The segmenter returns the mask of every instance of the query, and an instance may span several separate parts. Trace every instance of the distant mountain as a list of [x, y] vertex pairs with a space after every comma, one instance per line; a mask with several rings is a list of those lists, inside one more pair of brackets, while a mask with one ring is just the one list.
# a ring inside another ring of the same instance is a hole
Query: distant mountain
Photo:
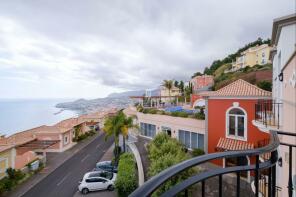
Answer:
[[[141, 96], [145, 95], [146, 91], [144, 90], [138, 90], [134, 91], [129, 91], [118, 93], [112, 93], [107, 96], [110, 98], [126, 97], [133, 96]], [[155, 89], [151, 91], [151, 95], [154, 96], [160, 95], [159, 94], [159, 90], [157, 89]]]
[[[86, 113], [92, 111], [98, 110], [111, 107], [124, 108], [128, 106], [133, 103], [129, 96], [142, 96], [145, 94], [145, 90], [140, 90], [136, 91], [129, 91], [118, 93], [113, 93], [104, 98], [90, 99], [89, 100], [85, 99], [79, 99], [71, 102], [67, 102], [61, 103], [56, 104], [56, 107], [64, 109], [80, 111], [82, 113]], [[152, 90], [151, 94], [152, 96], [159, 95], [159, 91], [157, 89], [153, 90]]]

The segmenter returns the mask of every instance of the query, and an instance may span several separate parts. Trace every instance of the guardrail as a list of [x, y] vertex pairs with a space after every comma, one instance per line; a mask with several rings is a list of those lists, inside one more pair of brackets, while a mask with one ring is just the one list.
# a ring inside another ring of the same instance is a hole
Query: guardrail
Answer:
[[[254, 173], [255, 196], [259, 196], [259, 185], [260, 171], [264, 170], [267, 171], [268, 181], [268, 192], [269, 196], [276, 197], [276, 164], [278, 160], [278, 154], [277, 149], [280, 144], [280, 142], [276, 131], [270, 131], [270, 141], [268, 145], [264, 147], [249, 150], [239, 151], [231, 151], [208, 154], [187, 160], [171, 167], [163, 171], [150, 179], [130, 195], [132, 197], [147, 197], [152, 195], [160, 186], [173, 177], [188, 169], [206, 162], [208, 162], [219, 159], [232, 158], [236, 158], [238, 162], [243, 157], [255, 158], [255, 164], [235, 166], [233, 167], [217, 168], [194, 175], [174, 186], [160, 196], [168, 197], [175, 196], [180, 193], [183, 192], [185, 196], [188, 196], [188, 188], [194, 184], [201, 183], [201, 195], [206, 197], [205, 190], [206, 180], [213, 177], [219, 177], [218, 183], [219, 189], [219, 197], [222, 197], [222, 182], [224, 174], [232, 173], [236, 173], [236, 196], [240, 196], [240, 190], [241, 172], [246, 171], [253, 171]], [[270, 158], [262, 162], [259, 159], [260, 155], [265, 155], [270, 154]], [[291, 186], [292, 182], [289, 182], [289, 186]], [[292, 187], [288, 188], [292, 191]], [[285, 134], [282, 132], [278, 134]]]
[[262, 123], [263, 124], [267, 127], [270, 126], [274, 127], [278, 129], [280, 128], [280, 116], [282, 108], [282, 103], [278, 103], [272, 100], [258, 100], [258, 101], [255, 105], [255, 120]]

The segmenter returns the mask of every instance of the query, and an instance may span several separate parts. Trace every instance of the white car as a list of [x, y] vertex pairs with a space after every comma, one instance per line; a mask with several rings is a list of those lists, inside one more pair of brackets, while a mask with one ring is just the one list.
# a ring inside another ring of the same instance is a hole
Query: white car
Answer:
[[103, 171], [96, 171], [92, 172], [89, 172], [85, 174], [81, 182], [79, 182], [78, 190], [83, 194], [86, 194], [91, 191], [103, 190], [107, 189], [111, 191], [114, 190], [114, 183], [116, 179], [116, 174], [111, 172]]

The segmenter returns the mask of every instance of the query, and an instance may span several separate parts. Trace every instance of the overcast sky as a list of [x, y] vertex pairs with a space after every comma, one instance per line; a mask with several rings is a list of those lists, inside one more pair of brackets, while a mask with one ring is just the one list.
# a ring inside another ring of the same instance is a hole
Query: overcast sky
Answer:
[[271, 37], [272, 19], [295, 12], [295, 0], [189, 0], [185, 1], [173, 0], [103, 0], [0, 0], [0, 98], [90, 98], [103, 97], [113, 92], [157, 87], [165, 79], [188, 80], [194, 72], [201, 71], [213, 61], [235, 51], [240, 47], [260, 37], [265, 38]]

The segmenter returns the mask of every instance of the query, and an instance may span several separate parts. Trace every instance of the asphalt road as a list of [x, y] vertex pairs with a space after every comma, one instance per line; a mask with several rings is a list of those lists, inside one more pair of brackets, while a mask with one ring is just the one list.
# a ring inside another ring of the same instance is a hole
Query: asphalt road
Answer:
[[110, 147], [113, 143], [113, 141], [110, 137], [107, 142], [104, 141], [104, 137], [105, 136], [101, 135], [81, 150], [79, 151], [49, 175], [41, 181], [26, 193], [22, 197], [72, 197], [77, 191], [78, 183], [82, 178], [85, 173], [92, 170], [96, 164]]

